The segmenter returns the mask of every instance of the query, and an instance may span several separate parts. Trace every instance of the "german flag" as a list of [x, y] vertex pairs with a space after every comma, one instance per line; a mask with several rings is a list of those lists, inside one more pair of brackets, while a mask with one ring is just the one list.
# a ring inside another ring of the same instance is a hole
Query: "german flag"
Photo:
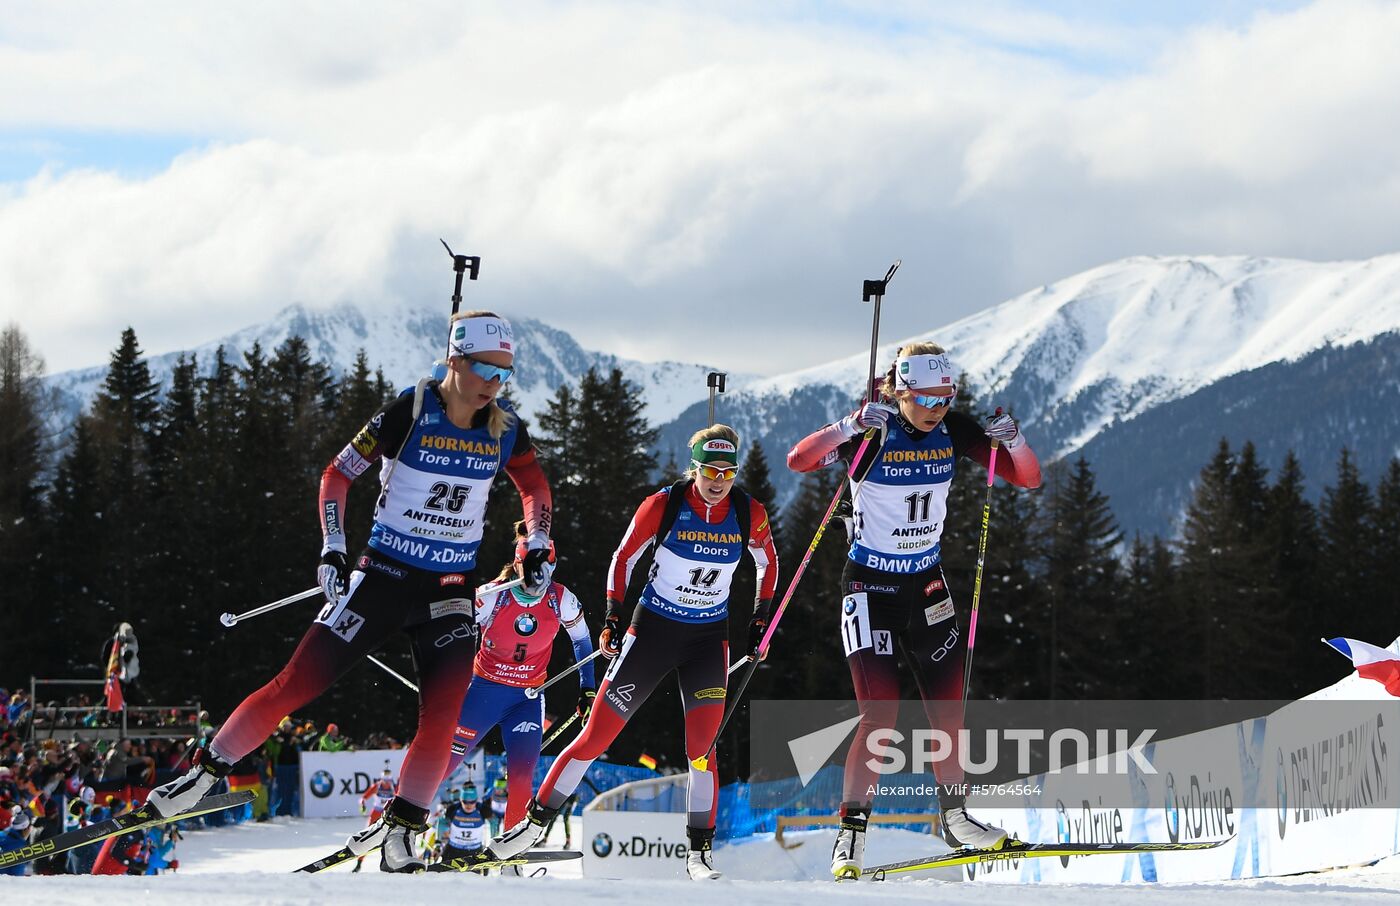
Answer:
[[657, 766], [657, 762], [655, 758], [644, 752], [638, 757], [638, 763], [642, 766], [650, 770], [655, 770]]

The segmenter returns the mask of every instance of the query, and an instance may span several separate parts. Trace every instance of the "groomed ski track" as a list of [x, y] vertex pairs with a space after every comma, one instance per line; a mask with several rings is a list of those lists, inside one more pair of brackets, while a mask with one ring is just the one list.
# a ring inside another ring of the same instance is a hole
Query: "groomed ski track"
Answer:
[[[1400, 894], [1400, 855], [1369, 866], [1284, 878], [1212, 883], [1137, 885], [997, 885], [907, 877], [885, 881], [837, 885], [829, 880], [793, 880], [802, 876], [819, 878], [830, 848], [830, 833], [794, 834], [789, 839], [807, 841], [795, 850], [783, 850], [767, 837], [716, 850], [717, 867], [744, 878], [710, 882], [583, 879], [578, 861], [551, 867], [548, 878], [516, 878], [429, 874], [409, 877], [380, 874], [376, 855], [358, 875], [345, 867], [319, 875], [293, 875], [291, 870], [342, 845], [348, 832], [363, 825], [359, 819], [283, 820], [189, 833], [179, 845], [180, 871], [155, 877], [0, 877], [0, 900], [9, 903], [102, 902], [114, 897], [162, 906], [326, 902], [341, 906], [402, 906], [419, 903], [589, 904], [665, 904], [671, 906], [700, 906], [723, 902], [757, 906], [798, 903], [808, 906], [861, 906], [882, 903], [966, 904], [973, 906], [1060, 906], [1190, 904], [1348, 904], [1393, 903]], [[928, 837], [900, 831], [885, 831], [872, 838], [872, 857], [906, 858], [930, 849]], [[562, 828], [554, 827], [554, 845], [562, 843]]]

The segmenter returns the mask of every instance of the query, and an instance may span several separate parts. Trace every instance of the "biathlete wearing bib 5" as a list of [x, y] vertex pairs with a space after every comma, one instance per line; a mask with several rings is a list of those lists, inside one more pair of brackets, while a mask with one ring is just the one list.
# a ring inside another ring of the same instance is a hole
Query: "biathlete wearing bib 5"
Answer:
[[[450, 776], [493, 727], [500, 726], [506, 749], [508, 790], [505, 820], [507, 827], [524, 817], [531, 795], [544, 724], [544, 697], [529, 698], [524, 690], [544, 684], [555, 637], [562, 628], [570, 638], [576, 663], [594, 653], [579, 599], [561, 583], [552, 582], [542, 596], [532, 598], [519, 587], [484, 595], [477, 604], [477, 620], [482, 642], [474, 662], [474, 675], [461, 707], [446, 776]], [[596, 685], [591, 661], [579, 669], [580, 690], [593, 689]]]
[[[877, 777], [864, 754], [869, 733], [896, 725], [899, 685], [895, 649], [898, 644], [912, 670], [932, 726], [945, 728], [959, 720], [963, 681], [965, 605], [956, 605], [942, 571], [940, 542], [946, 518], [948, 493], [959, 461], [966, 457], [986, 466], [990, 460], [991, 442], [976, 419], [960, 412], [950, 411], [932, 431], [919, 431], [897, 411], [890, 415], [887, 433], [870, 444], [851, 476], [854, 532], [842, 578], [842, 643], [863, 717], [846, 760], [843, 800], [869, 810]], [[847, 438], [838, 425], [828, 425], [799, 442], [788, 455], [789, 468], [804, 472], [840, 462], [849, 464], [862, 443], [862, 437]], [[998, 450], [997, 476], [1019, 487], [1037, 487], [1040, 482], [1039, 464], [1028, 444]], [[960, 785], [964, 776], [955, 757], [941, 763], [938, 778], [944, 785]], [[936, 702], [953, 702], [955, 707], [939, 707]]]

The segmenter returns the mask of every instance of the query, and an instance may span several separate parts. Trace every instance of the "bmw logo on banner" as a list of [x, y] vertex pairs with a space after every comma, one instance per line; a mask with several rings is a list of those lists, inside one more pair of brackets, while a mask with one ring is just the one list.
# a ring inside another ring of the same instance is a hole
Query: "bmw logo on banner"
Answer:
[[595, 855], [601, 858], [606, 857], [612, 852], [613, 846], [613, 842], [611, 836], [606, 833], [599, 833], [594, 838], [592, 842], [592, 849]]
[[310, 780], [310, 791], [318, 798], [327, 798], [332, 794], [334, 787], [333, 781], [330, 773], [325, 770], [318, 770], [312, 776]]

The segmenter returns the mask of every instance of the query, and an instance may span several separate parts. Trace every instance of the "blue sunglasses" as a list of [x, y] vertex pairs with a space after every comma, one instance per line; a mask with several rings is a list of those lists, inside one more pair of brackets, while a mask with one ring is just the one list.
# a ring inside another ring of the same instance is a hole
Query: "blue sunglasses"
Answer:
[[914, 402], [923, 407], [932, 409], [941, 407], [950, 406], [956, 396], [956, 392], [945, 396], [912, 394], [912, 398]]
[[498, 380], [503, 384], [508, 383], [513, 374], [513, 367], [505, 367], [493, 365], [469, 358], [467, 360], [470, 370], [479, 377], [488, 382], [492, 380]]

